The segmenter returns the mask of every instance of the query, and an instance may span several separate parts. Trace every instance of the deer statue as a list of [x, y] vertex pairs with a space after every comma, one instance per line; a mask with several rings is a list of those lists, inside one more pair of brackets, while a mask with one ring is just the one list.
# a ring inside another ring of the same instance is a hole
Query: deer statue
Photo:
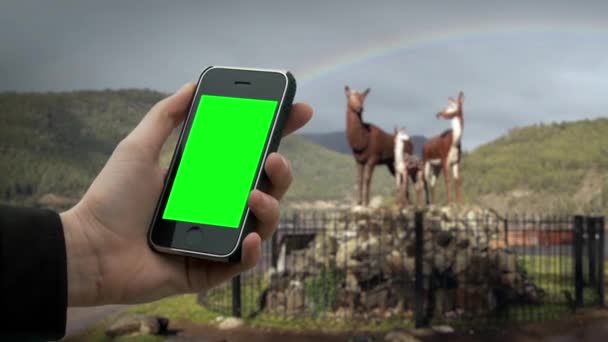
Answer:
[[464, 94], [460, 91], [457, 101], [450, 97], [447, 106], [437, 114], [437, 118], [450, 119], [452, 128], [445, 131], [439, 135], [427, 140], [423, 146], [423, 156], [425, 187], [427, 198], [427, 203], [429, 202], [428, 193], [428, 184], [431, 188], [431, 194], [430, 203], [435, 203], [435, 184], [440, 172], [443, 171], [446, 187], [447, 200], [449, 204], [452, 203], [450, 179], [450, 167], [454, 178], [458, 204], [462, 202], [460, 168], [461, 156], [461, 143], [463, 131], [463, 110]]
[[358, 204], [366, 206], [369, 204], [369, 192], [371, 181], [375, 166], [379, 164], [383, 164], [388, 166], [390, 172], [394, 175], [394, 137], [376, 126], [363, 121], [362, 116], [364, 108], [364, 102], [370, 91], [369, 87], [363, 92], [358, 92], [345, 85], [345, 94], [347, 99], [346, 122], [346, 134], [347, 140], [352, 150], [357, 165], [358, 175]]
[[413, 144], [409, 136], [406, 132], [405, 128], [399, 128], [395, 127], [394, 133], [395, 139], [395, 149], [394, 153], [395, 173], [397, 192], [397, 202], [400, 208], [403, 208], [409, 204], [409, 181], [413, 182], [416, 192], [416, 205], [420, 206], [422, 186], [424, 180], [422, 162], [413, 153]]

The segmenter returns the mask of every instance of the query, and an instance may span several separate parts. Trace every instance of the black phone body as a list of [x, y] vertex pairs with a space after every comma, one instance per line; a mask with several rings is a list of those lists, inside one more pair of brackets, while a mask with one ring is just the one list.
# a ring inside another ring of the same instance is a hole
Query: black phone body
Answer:
[[201, 75], [178, 141], [148, 233], [149, 244], [155, 251], [220, 261], [235, 262], [240, 261], [242, 240], [254, 229], [256, 220], [247, 206], [247, 198], [252, 189], [264, 189], [269, 185], [263, 166], [268, 155], [278, 149], [284, 125], [288, 117], [295, 94], [295, 80], [291, 73], [277, 70], [245, 69], [213, 66], [204, 70]]

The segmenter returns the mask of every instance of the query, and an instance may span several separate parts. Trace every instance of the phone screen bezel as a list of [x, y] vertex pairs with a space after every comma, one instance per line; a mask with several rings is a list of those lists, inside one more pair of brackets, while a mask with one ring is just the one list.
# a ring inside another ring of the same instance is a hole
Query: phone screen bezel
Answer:
[[[264, 143], [263, 152], [259, 159], [251, 189], [257, 188], [262, 174], [263, 163], [266, 159], [271, 138], [274, 133], [279, 113], [282, 106], [289, 80], [284, 72], [271, 70], [239, 69], [224, 67], [209, 67], [201, 75], [175, 150], [160, 198], [156, 208], [149, 235], [150, 243], [157, 249], [170, 251], [178, 254], [208, 256], [218, 258], [228, 257], [236, 251], [242, 236], [244, 226], [250, 218], [249, 208], [245, 205], [242, 212], [238, 228], [226, 227], [179, 221], [167, 220], [162, 218], [167, 202], [182, 156], [200, 100], [203, 95], [212, 95], [269, 100], [277, 100], [277, 106], [274, 112], [270, 130]], [[191, 229], [197, 230], [201, 237], [196, 239], [189, 239], [188, 234]]]

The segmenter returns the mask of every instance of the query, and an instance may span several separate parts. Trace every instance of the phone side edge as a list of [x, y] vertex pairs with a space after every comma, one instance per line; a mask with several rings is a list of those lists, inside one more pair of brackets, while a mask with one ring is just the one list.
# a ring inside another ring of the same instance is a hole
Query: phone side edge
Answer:
[[161, 204], [167, 190], [167, 186], [169, 179], [168, 175], [172, 173], [175, 166], [176, 156], [178, 151], [181, 146], [188, 120], [190, 121], [193, 110], [194, 102], [200, 89], [203, 77], [204, 77], [205, 73], [214, 68], [214, 66], [207, 66], [201, 73], [198, 78], [196, 88], [191, 98], [186, 117], [184, 119], [178, 140], [176, 143], [171, 160], [163, 181], [163, 186], [158, 198], [151, 222], [148, 228], [147, 240], [150, 247], [156, 252], [166, 251], [165, 248], [169, 248], [171, 247], [160, 246], [155, 243], [152, 238], [152, 231], [156, 225]]
[[[258, 189], [263, 191], [267, 189], [270, 182], [264, 168], [265, 163], [269, 154], [277, 151], [280, 145], [285, 125], [289, 117], [297, 87], [295, 78], [290, 71], [278, 71], [274, 70], [271, 72], [279, 72], [286, 77], [286, 85], [277, 114], [277, 118], [264, 154], [262, 158], [260, 169], [257, 174], [253, 189]], [[247, 207], [240, 235], [236, 242], [235, 249], [230, 253], [224, 257], [230, 262], [236, 262], [240, 261], [242, 252], [242, 242], [246, 236], [254, 230], [257, 220]]]

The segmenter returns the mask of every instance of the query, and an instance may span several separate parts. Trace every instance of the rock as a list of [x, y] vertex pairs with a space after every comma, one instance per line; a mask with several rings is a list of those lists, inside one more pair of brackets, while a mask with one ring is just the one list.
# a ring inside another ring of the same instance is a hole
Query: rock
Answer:
[[343, 219], [337, 218], [333, 217], [335, 218], [330, 219], [326, 226], [326, 230], [330, 232], [342, 231], [346, 229], [347, 225], [345, 221]]
[[361, 205], [356, 205], [351, 208], [351, 212], [356, 213], [366, 213], [370, 211], [370, 209]]
[[529, 292], [527, 292], [527, 299], [528, 303], [537, 304], [543, 303], [542, 302], [542, 301], [545, 295], [545, 291], [543, 289], [535, 287], [534, 285], [534, 290]]
[[461, 274], [465, 272], [469, 266], [471, 257], [470, 258], [471, 252], [467, 249], [460, 249], [456, 252], [456, 256], [454, 258], [454, 263], [452, 269], [453, 272], [457, 274]]
[[394, 250], [385, 258], [386, 264], [386, 273], [391, 274], [395, 274], [406, 273], [413, 274], [415, 270], [415, 259], [402, 254], [399, 250]]
[[336, 265], [339, 269], [343, 269], [348, 266], [346, 265], [352, 266], [352, 261], [350, 265], [349, 265], [349, 261], [357, 249], [358, 243], [356, 239], [351, 239], [347, 241], [339, 244], [337, 251], [336, 260]]
[[474, 220], [466, 220], [465, 222], [466, 227], [465, 230], [473, 234], [477, 234], [478, 226], [478, 221]]
[[369, 207], [372, 209], [379, 209], [382, 204], [383, 200], [382, 196], [373, 196], [369, 203]]
[[420, 340], [408, 333], [400, 331], [392, 331], [385, 335], [385, 339], [383, 339], [387, 342], [419, 342]]
[[456, 245], [458, 248], [465, 249], [469, 247], [470, 245], [470, 240], [467, 238], [462, 238], [464, 239], [459, 239]]
[[286, 301], [284, 292], [278, 291], [271, 291], [268, 293], [267, 300], [267, 309], [272, 312], [285, 312], [286, 305]]
[[297, 313], [301, 311], [305, 308], [305, 301], [304, 286], [299, 280], [295, 280], [290, 283], [286, 293], [286, 305], [287, 313], [292, 314]]
[[389, 292], [387, 286], [381, 286], [371, 290], [363, 292], [361, 295], [361, 302], [363, 306], [367, 309], [378, 308], [382, 308], [382, 309], [386, 308], [388, 297]]
[[272, 290], [279, 291], [283, 291], [287, 288], [290, 281], [290, 275], [286, 273], [272, 273], [269, 275], [270, 281], [270, 287]]
[[244, 325], [244, 321], [241, 319], [234, 317], [229, 317], [220, 322], [222, 323], [218, 324], [218, 328], [221, 330], [229, 330], [234, 329], [240, 327]]
[[329, 268], [331, 264], [335, 259], [337, 248], [337, 244], [336, 239], [332, 232], [323, 232], [316, 235], [312, 249], [313, 249], [312, 256], [313, 259], [316, 264], [326, 268]]
[[478, 314], [492, 310], [495, 308], [496, 304], [495, 298], [490, 288], [482, 286], [471, 286], [470, 288], [462, 289], [457, 289], [457, 303], [458, 307], [464, 309], [468, 313]]
[[515, 291], [521, 294], [523, 291], [522, 292], [523, 283], [521, 275], [519, 273], [511, 272], [509, 273], [505, 273], [501, 275], [501, 283], [506, 286], [506, 287]]
[[[359, 283], [367, 282], [376, 279], [382, 278], [382, 269], [380, 265], [379, 261], [377, 257], [367, 258], [360, 262], [358, 266], [352, 269], [354, 275]], [[364, 286], [369, 290], [370, 286]]]
[[314, 266], [312, 268], [313, 260], [309, 259], [308, 254], [308, 250], [298, 250], [291, 253], [286, 259], [286, 264], [290, 265], [289, 270], [290, 273], [295, 274], [310, 273], [314, 273]]
[[446, 231], [450, 230], [450, 229], [453, 225], [453, 223], [451, 222], [443, 221], [443, 220], [439, 222], [440, 228], [442, 231]]
[[452, 265], [454, 261], [454, 256], [449, 254], [449, 253], [444, 252], [440, 252], [435, 254], [434, 261], [434, 265], [438, 272], [443, 273], [447, 271]]
[[133, 314], [118, 318], [105, 332], [106, 336], [113, 338], [126, 335], [138, 335], [161, 334], [166, 332], [169, 322], [168, 318], [138, 314]]
[[436, 326], [432, 326], [431, 329], [436, 332], [442, 334], [449, 334], [454, 333], [455, 329], [448, 325], [438, 325]]
[[487, 246], [489, 243], [490, 238], [488, 234], [484, 233], [477, 235], [476, 240], [477, 246], [483, 247], [487, 247]]
[[446, 207], [441, 207], [439, 210], [440, 216], [442, 220], [443, 221], [447, 221], [451, 220], [454, 216], [452, 213], [452, 208], [448, 206], [444, 206]]
[[415, 257], [416, 247], [415, 243], [411, 243], [405, 246], [405, 251], [408, 257]]
[[338, 320], [344, 320], [352, 317], [353, 315], [353, 310], [345, 307], [341, 307], [337, 309], [334, 315], [334, 318]]
[[[395, 317], [412, 310], [415, 302], [413, 287], [415, 268], [415, 229], [413, 219], [414, 211], [399, 212], [398, 208], [355, 208], [351, 211], [329, 215], [329, 223], [326, 230], [318, 230], [320, 220], [312, 217], [304, 227], [316, 235], [307, 245], [288, 252], [282, 244], [281, 253], [285, 262], [284, 272], [268, 272], [269, 290], [267, 297], [267, 310], [294, 314], [315, 306], [315, 298], [308, 298], [303, 286], [312, 277], [327, 273], [340, 274], [339, 282], [331, 285], [335, 287], [335, 301], [333, 306], [338, 313], [328, 313], [329, 317], [354, 316], [371, 321]], [[496, 242], [504, 236], [504, 226], [494, 212], [471, 206], [438, 207], [432, 206], [425, 210], [422, 256], [423, 289], [435, 291], [435, 315], [445, 318], [488, 312], [496, 307], [496, 299], [500, 298], [501, 304], [514, 301], [541, 302], [544, 293], [521, 272], [517, 270], [517, 255]]]
[[429, 262], [425, 260], [422, 264], [423, 265], [422, 270], [422, 272], [425, 277], [429, 277], [432, 273], [433, 268], [433, 264], [431, 260], [431, 262]]
[[466, 220], [471, 223], [476, 222], [478, 219], [477, 213], [473, 210], [470, 210], [466, 215]]
[[344, 270], [350, 270], [359, 268], [361, 266], [361, 262], [355, 259], [354, 259], [352, 254], [345, 253], [341, 252], [343, 253], [337, 255], [335, 261], [335, 265], [336, 269], [341, 271]]
[[432, 256], [433, 255], [437, 252], [439, 251], [440, 247], [436, 246], [436, 244], [432, 241], [429, 240], [429, 241], [424, 242], [423, 249], [424, 254], [425, 256], [430, 255]]
[[345, 282], [346, 289], [353, 291], [358, 291], [359, 289], [359, 283], [355, 275], [354, 275], [352, 270], [349, 270], [346, 275]]
[[504, 272], [517, 272], [517, 256], [513, 253], [509, 251], [499, 251], [495, 253], [498, 265], [498, 269]]
[[453, 237], [451, 233], [446, 231], [441, 231], [443, 232], [439, 232], [436, 237], [436, 243], [441, 247], [445, 247], [449, 245], [453, 238]]
[[374, 257], [375, 255], [382, 254], [382, 250], [379, 248], [381, 247], [378, 238], [374, 236], [370, 236], [370, 237], [364, 240], [360, 241], [358, 249], [353, 253], [353, 257], [357, 259], [363, 259], [371, 256]]

